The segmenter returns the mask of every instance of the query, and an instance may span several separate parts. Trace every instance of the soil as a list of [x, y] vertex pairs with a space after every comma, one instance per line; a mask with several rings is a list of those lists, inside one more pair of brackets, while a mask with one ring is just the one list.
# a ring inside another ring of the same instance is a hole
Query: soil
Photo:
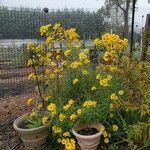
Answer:
[[4, 126], [3, 125], [7, 124], [15, 119], [19, 116], [23, 114], [32, 110], [32, 107], [28, 107], [26, 104], [26, 100], [31, 97], [35, 97], [35, 94], [33, 93], [29, 93], [31, 94], [27, 94], [14, 96], [0, 97], [0, 126]]
[[86, 136], [90, 135], [93, 135], [99, 132], [96, 128], [88, 128], [87, 126], [87, 128], [79, 130], [77, 133], [81, 135], [88, 135]]
[[18, 126], [20, 128], [24, 129], [28, 129], [27, 124], [28, 126], [28, 122], [26, 121], [21, 122]]

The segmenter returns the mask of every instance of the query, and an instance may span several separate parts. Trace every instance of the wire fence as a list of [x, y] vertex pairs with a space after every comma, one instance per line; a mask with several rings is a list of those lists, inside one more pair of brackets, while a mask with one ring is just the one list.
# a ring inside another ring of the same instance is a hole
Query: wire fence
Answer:
[[91, 46], [91, 40], [98, 36], [101, 36], [105, 32], [110, 32], [112, 29], [122, 36], [123, 34], [123, 26], [120, 26], [120, 28], [116, 28], [109, 23], [104, 15], [105, 11], [101, 9], [96, 11], [91, 11], [80, 9], [75, 10], [71, 9], [71, 10], [67, 9], [61, 10], [49, 10], [49, 12], [43, 11], [42, 9], [16, 8], [0, 7], [0, 97], [5, 96], [24, 93], [32, 92], [34, 83], [27, 79], [28, 74], [32, 71], [31, 68], [27, 67], [27, 63], [28, 57], [26, 48], [26, 44], [30, 41], [39, 43], [43, 42], [41, 38], [38, 30], [41, 25], [51, 23], [53, 24], [58, 22], [62, 24], [64, 28], [72, 27], [76, 28], [78, 33], [79, 33], [80, 37], [84, 42], [83, 43], [89, 47]]
[[[0, 7], [0, 64], [0, 97], [12, 95], [24, 94], [25, 93], [33, 92], [34, 83], [28, 80], [28, 75], [32, 71], [31, 68], [27, 67], [28, 54], [27, 53], [26, 46], [29, 41], [31, 41], [39, 43], [44, 42], [40, 38], [38, 30], [41, 25], [43, 24], [60, 22], [67, 27], [76, 27], [79, 31], [82, 38], [84, 37], [91, 31], [91, 36], [93, 36], [93, 32], [95, 34], [99, 34], [92, 31], [96, 31], [94, 21], [91, 25], [91, 30], [85, 28], [84, 25], [86, 24], [87, 18], [91, 17], [92, 13], [85, 17], [87, 15], [85, 11], [79, 11], [71, 12], [68, 10], [64, 10], [62, 15], [60, 11], [52, 10], [47, 14], [40, 9], [12, 8]], [[79, 18], [75, 13], [79, 13], [83, 16]], [[81, 27], [79, 22], [82, 20]], [[86, 42], [87, 45], [91, 42]], [[82, 17], [84, 17], [84, 22]], [[70, 23], [75, 22], [72, 24]], [[73, 20], [76, 19], [76, 21]]]

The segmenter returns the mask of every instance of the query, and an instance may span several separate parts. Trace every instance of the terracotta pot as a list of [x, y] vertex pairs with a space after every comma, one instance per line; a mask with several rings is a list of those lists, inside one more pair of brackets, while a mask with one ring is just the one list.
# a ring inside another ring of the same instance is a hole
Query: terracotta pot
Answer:
[[49, 128], [48, 124], [46, 124], [37, 128], [27, 129], [20, 128], [18, 127], [22, 121], [24, 121], [28, 114], [29, 113], [25, 114], [19, 117], [14, 121], [13, 126], [16, 131], [21, 135], [21, 138], [25, 146], [25, 149], [28, 150], [43, 150], [43, 149], [46, 144], [49, 133]]
[[95, 128], [99, 131], [99, 130], [101, 126], [101, 124], [91, 124], [91, 125], [75, 126], [72, 131], [72, 132], [75, 136], [77, 139], [79, 146], [80, 144], [81, 150], [96, 150], [100, 142], [100, 137], [102, 133], [103, 132], [99, 132], [95, 134], [93, 135], [81, 135], [77, 133], [78, 131], [87, 127], [90, 128]]

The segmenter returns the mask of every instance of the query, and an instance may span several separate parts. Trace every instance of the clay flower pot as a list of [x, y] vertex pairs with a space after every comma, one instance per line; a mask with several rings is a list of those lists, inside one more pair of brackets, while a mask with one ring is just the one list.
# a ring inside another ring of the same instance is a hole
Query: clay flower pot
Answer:
[[[100, 142], [100, 137], [102, 133], [103, 132], [99, 131], [101, 127], [101, 124], [92, 124], [90, 125], [76, 126], [72, 129], [72, 133], [74, 134], [77, 139], [79, 146], [80, 144], [81, 150], [96, 150]], [[86, 128], [94, 128], [98, 130], [99, 132], [95, 134], [91, 135], [84, 135], [78, 134], [78, 130], [79, 131], [83, 129], [85, 129]]]
[[21, 138], [25, 146], [25, 149], [28, 150], [34, 150], [34, 149], [38, 150], [42, 150], [46, 144], [49, 133], [49, 128], [48, 124], [46, 124], [37, 128], [27, 129], [20, 128], [18, 127], [22, 121], [24, 121], [28, 114], [28, 113], [25, 114], [19, 117], [14, 121], [13, 126], [16, 131], [21, 135]]

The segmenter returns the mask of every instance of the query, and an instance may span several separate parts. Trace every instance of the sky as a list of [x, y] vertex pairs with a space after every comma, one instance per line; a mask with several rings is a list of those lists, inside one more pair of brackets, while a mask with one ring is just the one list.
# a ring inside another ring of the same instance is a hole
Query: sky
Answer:
[[[47, 7], [50, 9], [54, 9], [73, 8], [82, 8], [87, 9], [93, 11], [91, 10], [96, 10], [102, 6], [104, 5], [105, 0], [0, 0], [0, 6], [16, 7], [21, 7], [19, 6], [26, 7], [36, 8], [38, 7], [42, 8]], [[150, 2], [148, 5], [148, 0], [138, 0], [136, 12], [135, 17], [135, 25], [136, 23], [139, 27], [143, 25], [142, 24], [144, 25], [146, 17], [146, 14], [150, 13]], [[142, 20], [142, 15], [144, 15], [144, 17]]]

